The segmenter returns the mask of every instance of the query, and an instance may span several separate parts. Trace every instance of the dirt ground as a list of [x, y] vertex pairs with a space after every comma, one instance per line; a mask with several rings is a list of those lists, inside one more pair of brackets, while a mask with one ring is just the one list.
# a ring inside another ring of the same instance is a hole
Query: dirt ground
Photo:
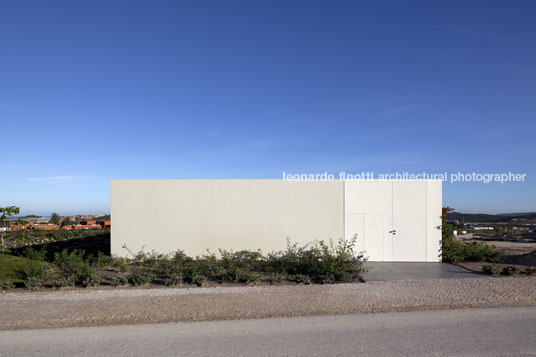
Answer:
[[[503, 252], [503, 258], [504, 264], [492, 264], [502, 268], [508, 266], [516, 266], [521, 272], [525, 271], [527, 267], [532, 268], [536, 267], [536, 242], [499, 241], [465, 238], [460, 235], [460, 239], [465, 242], [479, 242], [495, 247]], [[456, 264], [471, 271], [480, 272], [483, 265], [491, 265], [490, 263], [474, 262], [465, 262]]]
[[450, 279], [321, 285], [198, 288], [178, 289], [141, 289], [7, 293], [0, 294], [0, 329], [15, 329], [145, 323], [160, 322], [212, 320], [290, 316], [322, 315], [455, 308], [536, 305], [536, 277], [515, 277]]

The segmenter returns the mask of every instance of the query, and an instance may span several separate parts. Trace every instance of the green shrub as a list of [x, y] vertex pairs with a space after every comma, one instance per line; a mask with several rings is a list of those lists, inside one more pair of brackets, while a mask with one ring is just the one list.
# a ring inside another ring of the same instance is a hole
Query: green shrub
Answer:
[[191, 277], [191, 281], [189, 281], [193, 284], [195, 284], [198, 286], [200, 286], [207, 281], [207, 277], [205, 275], [199, 274], [195, 274]]
[[357, 236], [354, 236], [352, 240], [348, 241], [341, 239], [335, 244], [331, 239], [329, 243], [321, 241], [311, 245], [300, 247], [296, 244], [292, 245], [288, 242], [286, 251], [282, 252], [269, 254], [266, 262], [267, 270], [291, 276], [300, 275], [308, 276], [313, 282], [328, 283], [348, 282], [359, 278], [361, 273], [367, 270], [363, 263], [367, 260], [361, 255], [354, 252]]
[[266, 276], [266, 281], [271, 284], [278, 284], [282, 282], [285, 278], [285, 276], [281, 274], [277, 273], [268, 273]]
[[175, 274], [180, 273], [180, 266], [178, 267], [174, 264], [171, 262], [160, 262], [155, 269], [155, 273], [158, 275], [162, 275], [167, 276]]
[[311, 283], [311, 279], [309, 276], [301, 274], [297, 274], [295, 275], [294, 275], [292, 280], [299, 284], [300, 283], [306, 284], [306, 285]]
[[22, 270], [22, 275], [24, 280], [27, 280], [29, 278], [34, 278], [43, 281], [47, 278], [47, 276], [49, 269], [48, 267], [41, 266], [40, 264], [33, 262], [31, 262], [31, 263], [25, 266]]
[[96, 258], [92, 258], [91, 260], [91, 264], [99, 268], [106, 268], [104, 267], [112, 266], [112, 257], [109, 256], [101, 252], [98, 252], [98, 254]]
[[513, 266], [506, 266], [508, 267], [504, 267], [501, 273], [501, 274], [506, 276], [515, 275], [519, 273], [519, 269], [517, 267]]
[[44, 261], [46, 257], [46, 251], [43, 247], [41, 250], [34, 250], [32, 247], [28, 248], [24, 251], [24, 255], [28, 258], [33, 260]]
[[84, 250], [74, 250], [70, 252], [65, 249], [63, 251], [55, 253], [53, 263], [61, 269], [67, 272], [74, 272], [81, 267], [88, 264], [84, 258]]
[[242, 283], [247, 283], [259, 280], [260, 279], [260, 275], [245, 268], [238, 267], [234, 267], [229, 269], [225, 271], [224, 279], [231, 282]]
[[76, 284], [73, 276], [62, 276], [54, 282], [54, 287], [57, 288], [70, 287], [74, 287]]
[[525, 270], [525, 274], [530, 275], [534, 274], [536, 272], [536, 268], [530, 267], [526, 267]]
[[134, 269], [129, 276], [128, 279], [131, 284], [137, 286], [148, 284], [152, 282], [156, 279], [156, 275], [155, 274], [152, 270], [145, 269], [141, 269], [137, 268], [139, 269]]
[[32, 262], [23, 268], [22, 273], [23, 279], [23, 283], [26, 289], [32, 290], [40, 288], [47, 277], [49, 269], [50, 268], [42, 266], [36, 262]]
[[94, 268], [88, 267], [84, 267], [78, 271], [74, 276], [76, 285], [84, 287], [97, 286], [101, 283], [102, 279], [101, 275]]
[[14, 283], [9, 280], [1, 282], [0, 283], [0, 290], [4, 290], [2, 291], [14, 289], [15, 287]]
[[74, 282], [76, 286], [86, 287], [99, 285], [102, 279], [102, 278], [98, 271], [96, 270], [95, 263], [91, 264], [86, 260], [84, 258], [84, 250], [68, 252], [67, 250], [64, 250], [59, 253], [55, 253], [54, 260], [54, 264], [58, 266], [61, 270], [65, 279], [70, 279]]
[[[240, 251], [235, 253], [222, 250], [220, 250], [220, 256], [222, 279], [226, 281], [241, 283], [248, 283], [260, 279], [259, 271], [261, 270], [264, 262], [264, 258], [260, 252]], [[214, 264], [218, 266], [217, 260]]]
[[124, 276], [114, 276], [111, 281], [111, 285], [114, 286], [127, 285], [129, 282], [128, 278]]
[[112, 256], [110, 259], [110, 264], [111, 266], [119, 268], [119, 270], [123, 273], [125, 273], [128, 269], [129, 259], [124, 257], [122, 257]]
[[181, 273], [174, 273], [169, 276], [164, 280], [164, 284], [167, 286], [179, 285], [180, 284], [183, 282], [183, 277]]
[[201, 272], [200, 272], [194, 264], [189, 264], [186, 268], [184, 272], [183, 279], [183, 281], [190, 284], [194, 284], [198, 286], [200, 286], [208, 280], [206, 276]]
[[29, 290], [34, 290], [39, 289], [42, 285], [42, 280], [35, 276], [32, 276], [25, 278], [23, 283], [25, 288]]
[[468, 261], [479, 262], [501, 263], [501, 252], [495, 248], [482, 243], [466, 243], [454, 238], [448, 238], [443, 240], [443, 252], [442, 250], [443, 261], [448, 262], [466, 262]]
[[144, 245], [141, 250], [136, 253], [132, 252], [125, 244], [122, 247], [127, 250], [130, 256], [132, 256], [135, 263], [142, 266], [149, 267], [155, 267], [159, 263], [168, 258], [167, 254], [161, 254], [155, 251], [148, 252], [144, 252]]
[[494, 275], [496, 276], [500, 274], [500, 270], [497, 266], [493, 265], [484, 265], [486, 266], [482, 266], [482, 273], [490, 275]]

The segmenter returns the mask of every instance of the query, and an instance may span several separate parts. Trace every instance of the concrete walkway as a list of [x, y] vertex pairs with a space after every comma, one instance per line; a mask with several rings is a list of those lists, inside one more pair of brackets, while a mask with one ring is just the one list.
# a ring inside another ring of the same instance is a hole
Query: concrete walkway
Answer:
[[480, 277], [481, 275], [474, 273], [457, 266], [446, 263], [396, 262], [367, 262], [367, 265], [371, 270], [363, 275], [363, 279], [367, 282], [380, 281], [415, 280], [443, 279], [448, 278], [471, 278]]

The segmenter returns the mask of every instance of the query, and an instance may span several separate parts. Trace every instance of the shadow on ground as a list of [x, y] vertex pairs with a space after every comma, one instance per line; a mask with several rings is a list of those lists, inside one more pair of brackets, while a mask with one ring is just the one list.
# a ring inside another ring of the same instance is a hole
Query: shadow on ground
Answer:
[[61, 241], [39, 244], [34, 244], [23, 247], [11, 249], [11, 254], [18, 256], [24, 256], [27, 249], [31, 248], [35, 250], [40, 250], [44, 249], [46, 252], [46, 260], [52, 260], [56, 252], [60, 252], [64, 250], [72, 251], [75, 250], [85, 250], [85, 256], [97, 256], [99, 252], [110, 255], [111, 251], [110, 244], [110, 233], [102, 233], [100, 232], [93, 235], [86, 237], [69, 239]]

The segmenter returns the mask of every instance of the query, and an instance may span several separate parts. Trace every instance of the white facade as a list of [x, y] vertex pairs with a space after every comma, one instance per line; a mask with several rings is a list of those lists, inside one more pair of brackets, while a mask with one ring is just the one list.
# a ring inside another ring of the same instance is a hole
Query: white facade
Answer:
[[358, 239], [357, 244], [358, 250], [365, 251], [370, 261], [394, 261], [437, 262], [441, 260], [441, 223], [442, 185], [440, 180], [412, 181], [389, 181], [371, 180], [369, 181], [351, 181], [345, 182], [345, 236], [347, 240], [357, 233]]
[[371, 261], [421, 261], [440, 262], [441, 220], [441, 181], [432, 180], [422, 181], [321, 181], [295, 182], [276, 180], [129, 180], [111, 182], [112, 254], [127, 255], [124, 244], [132, 251], [144, 250], [166, 253], [180, 249], [191, 255], [199, 255], [208, 251], [217, 252], [219, 248], [230, 250], [261, 250], [265, 253], [285, 249], [287, 238], [302, 245], [320, 239], [350, 239], [357, 233], [358, 251], [364, 251]]

